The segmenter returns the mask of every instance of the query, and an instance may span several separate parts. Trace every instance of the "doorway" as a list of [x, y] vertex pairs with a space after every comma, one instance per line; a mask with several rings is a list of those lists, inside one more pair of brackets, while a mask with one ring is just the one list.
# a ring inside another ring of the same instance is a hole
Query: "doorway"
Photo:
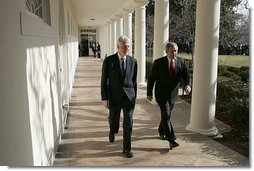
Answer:
[[90, 56], [94, 56], [94, 54], [92, 50], [92, 45], [95, 44], [96, 46], [96, 29], [81, 29], [81, 35], [80, 52], [80, 56], [86, 57]]

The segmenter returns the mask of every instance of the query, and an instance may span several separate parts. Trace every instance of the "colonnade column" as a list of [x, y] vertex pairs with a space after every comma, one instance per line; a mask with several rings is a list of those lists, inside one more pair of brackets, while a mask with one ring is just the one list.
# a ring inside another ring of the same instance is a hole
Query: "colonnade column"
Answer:
[[[104, 35], [105, 37], [104, 30], [104, 26], [103, 26], [99, 27], [98, 31], [99, 29], [99, 34], [97, 33], [98, 38], [98, 42], [101, 44], [104, 44]], [[104, 51], [101, 46], [101, 58], [102, 56], [102, 51], [104, 54]]]
[[153, 60], [154, 60], [161, 57], [166, 55], [165, 52], [165, 47], [167, 40], [168, 42], [169, 34], [169, 0], [156, 0], [155, 3], [154, 22], [154, 34], [153, 53]]
[[148, 3], [146, 2], [136, 2], [135, 13], [135, 44], [134, 55], [137, 59], [138, 65], [138, 70], [137, 83], [142, 86], [145, 86], [146, 84], [145, 78], [146, 68], [146, 51], [145, 44], [146, 36], [146, 32], [145, 11], [145, 5]]
[[123, 20], [122, 15], [116, 15], [117, 19], [116, 20], [116, 37], [117, 41], [118, 39], [122, 34], [123, 36]]
[[185, 128], [188, 130], [209, 136], [214, 136], [218, 134], [218, 130], [215, 126], [215, 113], [217, 81], [218, 54], [219, 31], [220, 11], [220, 0], [197, 0], [196, 23], [195, 44], [194, 65], [192, 99], [191, 109], [190, 124]]
[[115, 19], [111, 19], [111, 44], [110, 42], [111, 49], [110, 54], [112, 54], [116, 53], [116, 23]]
[[107, 56], [111, 55], [111, 23], [109, 22], [107, 22], [107, 32], [108, 32], [106, 37], [107, 39]]
[[[124, 25], [123, 29], [124, 27], [123, 31], [123, 35], [128, 36], [126, 37], [130, 37], [129, 38], [132, 43], [132, 14], [133, 10], [123, 9], [124, 13], [124, 17], [123, 22], [124, 20], [123, 27]], [[129, 55], [133, 56], [131, 55], [133, 55], [132, 48], [132, 44], [129, 50]]]
[[104, 59], [107, 53], [106, 46], [107, 43], [106, 42], [107, 38], [106, 40], [107, 26], [105, 25], [103, 25], [103, 41], [101, 43], [101, 58]]

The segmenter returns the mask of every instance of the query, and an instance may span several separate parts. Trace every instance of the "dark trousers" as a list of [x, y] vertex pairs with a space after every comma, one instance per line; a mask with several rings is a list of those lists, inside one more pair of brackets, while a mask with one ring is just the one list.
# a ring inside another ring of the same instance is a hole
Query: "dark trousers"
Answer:
[[124, 95], [123, 98], [121, 108], [117, 109], [110, 109], [109, 114], [109, 118], [110, 134], [118, 133], [119, 127], [120, 115], [122, 109], [123, 111], [123, 150], [131, 151], [131, 139], [133, 123], [133, 116], [134, 108], [130, 101], [126, 95]]
[[158, 129], [159, 133], [165, 135], [165, 138], [170, 142], [176, 140], [176, 138], [172, 124], [170, 118], [171, 120], [171, 113], [173, 109], [174, 105], [169, 101], [164, 102], [166, 103], [158, 103], [159, 106], [161, 111], [161, 119], [160, 124]]

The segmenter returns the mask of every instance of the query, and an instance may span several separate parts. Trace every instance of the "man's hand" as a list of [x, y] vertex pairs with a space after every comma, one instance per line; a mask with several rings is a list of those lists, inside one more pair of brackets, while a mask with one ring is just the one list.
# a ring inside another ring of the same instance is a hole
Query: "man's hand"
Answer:
[[151, 102], [152, 102], [153, 97], [151, 96], [147, 96], [147, 100]]
[[186, 93], [187, 96], [191, 91], [191, 87], [187, 85], [187, 86], [184, 87], [184, 90]]
[[103, 100], [102, 103], [104, 107], [108, 109], [109, 107], [109, 101], [107, 100]]

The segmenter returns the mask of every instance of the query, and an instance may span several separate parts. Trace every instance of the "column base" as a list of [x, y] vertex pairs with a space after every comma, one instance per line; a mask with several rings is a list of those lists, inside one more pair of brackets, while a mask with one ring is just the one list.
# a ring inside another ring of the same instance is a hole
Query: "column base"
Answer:
[[206, 136], [210, 136], [213, 137], [218, 135], [219, 133], [217, 128], [216, 127], [210, 128], [212, 129], [202, 130], [193, 128], [190, 124], [186, 127], [186, 130], [198, 133]]
[[137, 86], [143, 87], [147, 86], [147, 83], [145, 82], [141, 82], [137, 84], [139, 85]]

